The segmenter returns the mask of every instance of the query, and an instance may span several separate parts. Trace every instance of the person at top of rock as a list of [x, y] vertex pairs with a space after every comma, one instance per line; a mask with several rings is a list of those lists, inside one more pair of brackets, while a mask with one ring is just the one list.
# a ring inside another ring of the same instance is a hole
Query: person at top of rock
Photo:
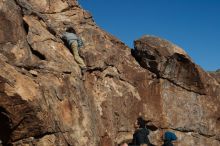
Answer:
[[63, 38], [66, 42], [68, 46], [68, 47], [72, 49], [72, 52], [74, 56], [75, 60], [79, 65], [81, 69], [86, 69], [86, 66], [82, 58], [80, 57], [79, 52], [79, 48], [83, 46], [83, 42], [82, 41], [76, 34], [75, 30], [71, 27], [70, 27], [68, 28], [67, 28], [65, 33], [62, 36], [62, 40]]

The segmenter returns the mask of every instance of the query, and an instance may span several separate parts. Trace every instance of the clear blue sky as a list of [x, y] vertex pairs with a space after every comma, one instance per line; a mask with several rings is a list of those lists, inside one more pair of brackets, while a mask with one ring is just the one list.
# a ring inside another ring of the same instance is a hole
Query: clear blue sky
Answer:
[[199, 65], [205, 70], [212, 71], [220, 68], [220, 0], [79, 0], [80, 5], [91, 13], [97, 25], [118, 38], [130, 47], [133, 48], [133, 40], [140, 38], [142, 35], [147, 34], [158, 36], [166, 39], [180, 46], [191, 56], [195, 63]]

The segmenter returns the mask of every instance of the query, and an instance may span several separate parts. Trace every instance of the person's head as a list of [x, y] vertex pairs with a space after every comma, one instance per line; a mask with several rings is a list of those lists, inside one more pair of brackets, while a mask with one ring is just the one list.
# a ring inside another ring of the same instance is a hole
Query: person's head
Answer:
[[138, 117], [136, 121], [136, 126], [139, 128], [145, 128], [146, 126], [146, 122], [142, 117]]
[[73, 27], [67, 27], [66, 30], [66, 32], [77, 34], [76, 33], [75, 29], [71, 28]]

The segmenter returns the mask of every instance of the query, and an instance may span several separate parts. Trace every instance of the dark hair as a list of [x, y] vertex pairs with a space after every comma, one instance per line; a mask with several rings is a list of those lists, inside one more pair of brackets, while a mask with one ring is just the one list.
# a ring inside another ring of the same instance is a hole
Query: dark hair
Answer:
[[73, 27], [68, 27], [67, 29], [66, 27], [66, 32], [77, 34], [76, 33], [75, 29], [71, 28]]
[[142, 117], [138, 117], [137, 119], [137, 123], [140, 127], [141, 128], [145, 128], [146, 126], [146, 122]]

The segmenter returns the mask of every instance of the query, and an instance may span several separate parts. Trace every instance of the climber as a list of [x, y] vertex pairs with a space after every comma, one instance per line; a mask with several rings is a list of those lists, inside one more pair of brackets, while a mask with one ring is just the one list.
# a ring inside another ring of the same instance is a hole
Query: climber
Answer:
[[172, 132], [166, 131], [168, 132], [165, 132], [164, 136], [163, 140], [164, 138], [164, 144], [161, 146], [173, 146], [172, 141], [178, 140], [177, 139], [176, 135]]
[[135, 126], [136, 130], [134, 134], [133, 133], [133, 138], [132, 143], [129, 144], [129, 146], [153, 146], [150, 142], [148, 138], [149, 132], [149, 131], [146, 127], [146, 121], [141, 117], [137, 118], [137, 119], [135, 123]]
[[70, 28], [67, 28], [65, 33], [63, 34], [62, 39], [64, 39], [66, 42], [68, 46], [68, 47], [72, 49], [72, 52], [74, 56], [75, 60], [79, 65], [82, 70], [85, 70], [86, 68], [86, 66], [83, 60], [79, 55], [79, 48], [83, 46], [83, 44], [82, 40], [78, 37], [77, 36], [75, 30], [73, 28], [69, 27]]

